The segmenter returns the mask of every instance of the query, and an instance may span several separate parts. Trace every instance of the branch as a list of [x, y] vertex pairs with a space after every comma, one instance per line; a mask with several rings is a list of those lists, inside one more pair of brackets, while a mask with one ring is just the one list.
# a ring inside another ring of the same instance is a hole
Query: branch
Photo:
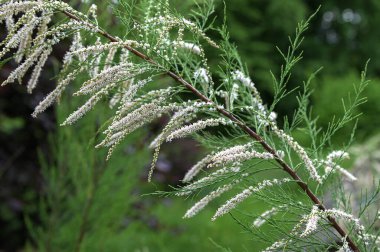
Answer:
[[[225, 116], [231, 120], [235, 123], [246, 133], [252, 138], [261, 144], [263, 148], [274, 156], [276, 161], [282, 168], [286, 172], [292, 177], [304, 192], [305, 192], [312, 202], [318, 206], [321, 211], [326, 211], [327, 209], [316, 195], [312, 192], [308, 186], [299, 176], [294, 169], [293, 169], [278, 156], [276, 151], [265, 142], [264, 139], [242, 121], [238, 119], [235, 115], [228, 111], [218, 106], [216, 106], [219, 113]], [[167, 71], [166, 74], [176, 81], [184, 86], [202, 101], [214, 104], [213, 102], [180, 76], [175, 73], [171, 71]], [[351, 249], [355, 252], [361, 252], [357, 246], [344, 230], [337, 222], [335, 218], [329, 216], [327, 217], [331, 224], [334, 228], [341, 236], [345, 238]], [[132, 53], [138, 57], [154, 65], [158, 66], [158, 63], [153, 60], [143, 53], [137, 50], [130, 46], [126, 45], [125, 48]], [[103, 30], [99, 30], [99, 34], [108, 39], [112, 42], [117, 42], [120, 41], [110, 34]], [[61, 11], [70, 18], [81, 22], [82, 20], [76, 16], [67, 11]]]

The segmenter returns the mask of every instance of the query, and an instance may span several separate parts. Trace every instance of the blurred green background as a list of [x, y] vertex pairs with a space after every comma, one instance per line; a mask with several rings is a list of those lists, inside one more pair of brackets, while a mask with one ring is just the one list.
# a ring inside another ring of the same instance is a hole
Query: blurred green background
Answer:
[[[261, 246], [229, 216], [212, 223], [210, 218], [217, 205], [216, 201], [196, 218], [184, 221], [181, 217], [194, 201], [145, 195], [160, 190], [170, 190], [169, 185], [175, 186], [188, 168], [202, 156], [202, 151], [195, 142], [188, 140], [179, 141], [172, 145], [165, 146], [159, 159], [153, 183], [146, 183], [146, 177], [152, 155], [146, 147], [149, 140], [161, 127], [165, 118], [131, 136], [108, 163], [104, 161], [105, 153], [93, 148], [101, 122], [107, 119], [111, 112], [101, 106], [74, 126], [62, 128], [58, 126], [69, 113], [81, 103], [80, 99], [63, 98], [61, 106], [50, 109], [35, 120], [30, 115], [34, 107], [54, 86], [54, 77], [59, 69], [59, 63], [68, 47], [68, 43], [58, 46], [49, 61], [35, 93], [29, 96], [23, 86], [16, 85], [0, 87], [0, 251], [34, 250], [59, 251], [216, 251], [226, 250], [237, 251], [255, 251]], [[368, 102], [360, 107], [357, 112], [363, 113], [358, 124], [356, 144], [363, 143], [379, 133], [380, 95], [380, 51], [379, 47], [380, 1], [336, 0], [323, 1], [301, 0], [225, 0], [231, 38], [236, 44], [254, 81], [267, 103], [271, 102], [272, 89], [270, 71], [278, 75], [282, 62], [276, 46], [286, 51], [289, 36], [294, 33], [297, 22], [308, 17], [321, 5], [321, 9], [311, 23], [302, 47], [304, 57], [301, 63], [296, 67], [289, 84], [289, 89], [297, 87], [314, 71], [323, 65], [324, 69], [311, 84], [315, 91], [312, 97], [313, 114], [319, 117], [319, 125], [324, 128], [332, 118], [343, 111], [341, 100], [353, 91], [353, 84], [358, 82], [366, 61], [371, 58], [367, 73], [372, 81], [365, 92]], [[113, 34], [122, 34], [122, 24], [113, 15], [108, 2], [94, 1], [99, 7], [100, 23]], [[278, 107], [279, 116], [291, 116], [297, 104], [293, 96], [289, 96]], [[192, 0], [173, 1], [173, 7], [185, 13], [191, 8]], [[342, 130], [333, 140], [338, 147], [351, 131], [352, 124]], [[0, 72], [0, 79], [4, 79], [15, 66], [11, 63], [3, 66]], [[91, 2], [70, 1], [75, 8], [86, 10]], [[216, 1], [217, 23], [222, 21], [223, 3]], [[257, 211], [261, 211], [262, 206], [252, 206]], [[1, 37], [5, 36], [4, 27], [1, 27]]]

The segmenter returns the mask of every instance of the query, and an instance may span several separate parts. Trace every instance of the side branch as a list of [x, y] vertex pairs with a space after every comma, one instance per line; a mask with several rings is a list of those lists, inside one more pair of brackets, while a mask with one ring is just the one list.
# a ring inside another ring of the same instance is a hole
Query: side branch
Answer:
[[[218, 112], [231, 120], [235, 123], [246, 133], [252, 138], [261, 144], [263, 148], [274, 156], [276, 161], [282, 168], [286, 172], [294, 179], [299, 186], [307, 195], [314, 204], [318, 205], [319, 209], [325, 212], [327, 209], [320, 200], [311, 190], [307, 184], [301, 179], [294, 169], [293, 169], [278, 156], [276, 151], [259, 135], [252, 129], [230, 112], [216, 105]], [[166, 74], [176, 81], [184, 86], [201, 100], [205, 102], [212, 103], [213, 102], [180, 76], [175, 73], [171, 71], [167, 71]], [[357, 246], [344, 230], [337, 222], [335, 218], [328, 216], [328, 219], [333, 227], [341, 236], [345, 238], [350, 248], [355, 252], [361, 252]], [[126, 45], [125, 46], [126, 49], [138, 57], [154, 65], [158, 66], [158, 63], [143, 53], [137, 50], [130, 46]], [[118, 42], [119, 40], [115, 37], [103, 30], [99, 30], [98, 33], [112, 42]], [[61, 11], [68, 17], [75, 20], [80, 21], [84, 21], [79, 18], [66, 10]]]

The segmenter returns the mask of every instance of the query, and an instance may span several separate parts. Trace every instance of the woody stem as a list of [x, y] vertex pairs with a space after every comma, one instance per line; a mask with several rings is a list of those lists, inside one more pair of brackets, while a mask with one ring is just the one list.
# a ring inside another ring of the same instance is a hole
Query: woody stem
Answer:
[[[224, 109], [217, 106], [217, 109], [219, 113], [227, 117], [237, 125], [246, 133], [252, 138], [259, 142], [265, 150], [274, 155], [276, 161], [282, 168], [286, 172], [294, 179], [299, 186], [306, 194], [314, 204], [318, 206], [320, 210], [325, 211], [327, 209], [323, 204], [319, 198], [313, 193], [309, 187], [299, 176], [295, 170], [290, 167], [287, 163], [278, 156], [276, 151], [259, 135], [242, 121], [238, 119], [235, 115], [228, 111]], [[177, 74], [171, 71], [167, 71], [166, 74], [176, 81], [184, 86], [202, 101], [210, 103], [214, 103], [188, 82], [181, 77]], [[350, 248], [355, 252], [360, 252], [359, 248], [343, 229], [337, 222], [335, 218], [328, 216], [328, 219], [332, 226], [341, 236], [345, 238]], [[143, 53], [137, 50], [130, 46], [126, 45], [124, 47], [129, 51], [138, 57], [152, 64], [157, 66], [159, 64], [149, 57]], [[99, 30], [98, 33], [112, 42], [117, 42], [120, 41], [107, 32], [103, 30]], [[70, 18], [79, 21], [83, 21], [74, 15], [67, 11], [63, 10], [63, 13]]]

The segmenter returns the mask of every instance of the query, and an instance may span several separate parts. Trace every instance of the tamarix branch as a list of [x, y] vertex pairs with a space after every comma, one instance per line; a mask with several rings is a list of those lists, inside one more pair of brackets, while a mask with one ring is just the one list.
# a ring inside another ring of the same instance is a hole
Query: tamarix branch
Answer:
[[[348, 152], [340, 150], [331, 152], [326, 157], [323, 151], [303, 147], [292, 135], [292, 127], [280, 125], [274, 111], [279, 100], [286, 96], [286, 87], [292, 68], [302, 57], [296, 53], [302, 41], [302, 34], [307, 29], [310, 19], [298, 25], [294, 39], [290, 39], [290, 45], [287, 53], [281, 53], [285, 61], [279, 78], [273, 78], [276, 92], [273, 105], [269, 107], [264, 103], [256, 86], [246, 71], [235, 47], [230, 43], [227, 26], [214, 27], [209, 17], [214, 14], [212, 0], [197, 5], [198, 13], [189, 18], [172, 11], [168, 0], [162, 1], [145, 0], [137, 10], [145, 10], [136, 14], [137, 18], [132, 20], [123, 39], [112, 35], [98, 25], [96, 5], [92, 5], [87, 13], [81, 13], [62, 1], [11, 1], [0, 5], [0, 21], [5, 21], [8, 33], [1, 43], [0, 58], [12, 55], [19, 65], [1, 85], [6, 85], [23, 79], [32, 68], [27, 88], [30, 93], [35, 89], [44, 66], [53, 50], [54, 46], [69, 38], [73, 41], [63, 60], [60, 74], [55, 89], [37, 105], [32, 115], [36, 117], [57, 101], [70, 85], [86, 78], [73, 95], [87, 97], [85, 103], [65, 119], [62, 125], [72, 125], [97, 105], [101, 106], [106, 99], [114, 114], [105, 127], [103, 140], [96, 144], [96, 148], [108, 148], [107, 159], [111, 158], [114, 150], [130, 134], [164, 115], [171, 117], [160, 134], [149, 144], [154, 151], [152, 166], [148, 178], [152, 179], [154, 169], [162, 144], [181, 138], [196, 136], [201, 142], [214, 141], [218, 142], [209, 153], [189, 170], [182, 181], [186, 184], [175, 191], [177, 196], [187, 196], [203, 192], [208, 192], [184, 214], [184, 218], [194, 217], [211, 202], [225, 194], [233, 195], [215, 211], [212, 221], [232, 212], [243, 202], [253, 199], [265, 201], [273, 206], [252, 221], [252, 232], [269, 232], [261, 230], [261, 226], [271, 223], [271, 228], [276, 229], [276, 221], [289, 220], [286, 232], [273, 232], [272, 240], [265, 251], [319, 251], [331, 249], [335, 251], [375, 251], [379, 245], [380, 239], [362, 224], [361, 220], [337, 206], [328, 208], [323, 203], [319, 188], [330, 185], [327, 181], [344, 177], [354, 182], [357, 178], [341, 166], [340, 161], [349, 157]], [[364, 73], [352, 103], [345, 110], [344, 120], [335, 130], [355, 117], [352, 110], [363, 102], [361, 94], [366, 84]], [[158, 76], [167, 75], [174, 80], [171, 86], [161, 84]], [[306, 103], [302, 103], [307, 94], [299, 95], [300, 111], [307, 110]], [[219, 54], [219, 62], [208, 60], [209, 53]], [[207, 33], [211, 30], [215, 31], [212, 38]], [[295, 112], [295, 117], [303, 115]]]

